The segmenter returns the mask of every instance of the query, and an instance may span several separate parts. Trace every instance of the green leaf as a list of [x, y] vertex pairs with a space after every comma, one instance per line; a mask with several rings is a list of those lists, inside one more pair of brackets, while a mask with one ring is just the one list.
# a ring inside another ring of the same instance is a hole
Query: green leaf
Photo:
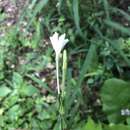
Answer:
[[29, 75], [25, 75], [30, 78], [32, 79], [30, 80], [32, 80], [40, 86], [42, 87], [51, 93], [54, 94], [54, 91], [53, 91], [48, 87], [46, 83], [34, 76]]
[[80, 23], [79, 10], [79, 1], [77, 0], [73, 0], [73, 10], [74, 16], [74, 20], [77, 30], [79, 34], [82, 34], [80, 27]]
[[129, 109], [130, 107], [130, 93], [129, 95], [130, 89], [130, 83], [119, 79], [114, 78], [106, 80], [101, 90], [101, 99], [103, 103], [103, 109], [105, 113], [106, 113], [109, 120], [109, 122], [113, 123], [117, 123], [121, 122], [125, 120], [127, 116], [122, 116], [121, 114], [121, 110], [125, 109]]
[[125, 34], [130, 35], [130, 34], [129, 31], [130, 33], [130, 28], [122, 26], [122, 25], [116, 22], [108, 20], [105, 20], [105, 24], [114, 29], [120, 31], [120, 32]]
[[18, 120], [18, 119], [22, 112], [19, 105], [14, 105], [13, 107], [9, 109], [8, 113], [8, 117], [11, 121]]
[[5, 120], [4, 116], [0, 116], [0, 127], [4, 127], [4, 118]]
[[33, 11], [32, 18], [31, 18], [29, 23], [27, 27], [27, 30], [29, 28], [36, 16], [46, 5], [48, 2], [48, 0], [42, 0], [44, 1], [39, 1], [36, 5], [35, 9]]
[[94, 65], [93, 66], [93, 62], [96, 62], [94, 61], [98, 59], [94, 58], [96, 57], [96, 46], [93, 44], [92, 43], [89, 49], [88, 54], [87, 53], [86, 58], [84, 62], [81, 71], [80, 69], [80, 74], [78, 83], [78, 87], [81, 87], [81, 85], [85, 77], [85, 74], [89, 71], [91, 70]]
[[37, 88], [31, 85], [23, 85], [20, 90], [20, 92], [22, 95], [29, 96], [33, 96], [31, 95], [35, 94], [39, 92]]
[[86, 124], [81, 130], [102, 130], [101, 124], [97, 124], [90, 118], [89, 118], [87, 123]]
[[20, 88], [23, 83], [23, 79], [21, 75], [19, 73], [15, 72], [13, 74], [13, 87], [16, 88]]
[[130, 130], [130, 126], [122, 125], [124, 124], [121, 124], [117, 125], [113, 125], [105, 126], [104, 130]]
[[127, 119], [127, 123], [130, 127], [130, 117], [128, 117]]
[[38, 114], [38, 119], [43, 120], [51, 119], [51, 116], [49, 112], [46, 111], [48, 110], [44, 110]]
[[107, 0], [103, 0], [105, 12], [106, 14], [106, 18], [109, 19], [110, 19], [109, 9], [109, 5]]
[[118, 45], [118, 43], [117, 41], [115, 45], [115, 41], [113, 41], [105, 36], [103, 36], [102, 31], [101, 33], [100, 29], [95, 26], [94, 28], [95, 30], [101, 38], [111, 44], [112, 48], [119, 53], [117, 54], [121, 56], [121, 57], [124, 61], [125, 62], [130, 66], [130, 61], [123, 51], [123, 50], [120, 49]]
[[[0, 53], [0, 70], [3, 70], [4, 64], [4, 51], [1, 50]], [[0, 49], [4, 49], [2, 48], [0, 48]]]
[[54, 130], [62, 130], [61, 120], [59, 118], [54, 127]]
[[11, 92], [11, 88], [10, 90], [9, 88], [5, 86], [1, 86], [0, 89], [0, 97], [3, 97], [7, 95]]

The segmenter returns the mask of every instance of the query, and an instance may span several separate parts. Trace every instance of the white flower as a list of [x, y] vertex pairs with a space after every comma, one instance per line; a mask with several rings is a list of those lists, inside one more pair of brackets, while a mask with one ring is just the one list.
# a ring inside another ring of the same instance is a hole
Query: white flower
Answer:
[[128, 109], [122, 109], [121, 111], [121, 115], [124, 116], [130, 116], [130, 110]]
[[56, 56], [56, 71], [57, 85], [58, 94], [60, 94], [60, 90], [59, 75], [59, 55], [61, 51], [66, 44], [69, 40], [67, 39], [65, 39], [65, 34], [62, 34], [60, 37], [59, 35], [56, 31], [53, 35], [53, 36], [50, 37], [51, 42], [54, 50], [55, 50]]
[[66, 44], [69, 40], [67, 39], [65, 39], [65, 34], [62, 34], [60, 37], [59, 35], [56, 31], [53, 35], [53, 36], [50, 37], [51, 42], [54, 50], [55, 50], [56, 55], [59, 55], [61, 51]]

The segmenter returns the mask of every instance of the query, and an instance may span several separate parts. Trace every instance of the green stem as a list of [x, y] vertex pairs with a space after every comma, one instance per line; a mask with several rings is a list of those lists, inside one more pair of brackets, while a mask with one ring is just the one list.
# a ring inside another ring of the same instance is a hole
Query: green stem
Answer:
[[63, 60], [62, 73], [62, 86], [61, 87], [62, 95], [64, 95], [64, 91], [65, 85], [66, 76], [67, 64], [67, 54], [66, 50], [64, 50], [63, 55]]
[[[58, 97], [59, 111], [59, 118], [60, 124], [59, 129], [61, 130], [65, 130], [66, 126], [65, 120], [64, 117], [64, 109], [63, 103], [63, 99], [62, 95], [63, 97], [62, 93], [63, 94], [61, 89], [61, 93], [60, 91], [61, 87], [60, 89], [59, 76], [59, 54], [56, 54], [56, 60], [55, 58], [56, 62], [56, 71], [57, 85]], [[63, 79], [62, 83], [64, 84], [62, 84], [64, 87], [65, 81], [65, 74], [63, 71], [64, 75], [63, 73]], [[65, 66], [66, 66], [64, 62], [64, 65], [63, 69], [67, 68]], [[65, 61], [66, 57], [64, 60], [65, 63], [66, 59]], [[65, 53], [64, 55], [66, 55]]]

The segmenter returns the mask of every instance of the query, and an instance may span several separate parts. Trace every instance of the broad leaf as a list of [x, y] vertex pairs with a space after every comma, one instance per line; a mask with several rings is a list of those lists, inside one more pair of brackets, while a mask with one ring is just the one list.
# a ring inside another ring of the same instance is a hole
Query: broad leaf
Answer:
[[80, 130], [102, 130], [101, 124], [97, 124], [90, 118], [89, 117], [87, 124]]
[[124, 124], [118, 124], [120, 125], [115, 125], [105, 126], [104, 130], [130, 130], [130, 126], [122, 125]]
[[23, 79], [21, 75], [19, 73], [15, 72], [13, 74], [13, 87], [16, 88], [20, 88], [23, 83]]
[[10, 108], [7, 114], [9, 119], [12, 121], [17, 120], [21, 114], [22, 112], [19, 105], [14, 105], [14, 106]]
[[114, 79], [110, 79], [106, 80], [101, 90], [101, 99], [103, 103], [103, 109], [105, 113], [106, 113], [109, 120], [109, 122], [114, 123], [118, 123], [124, 121], [126, 119], [127, 115], [126, 116], [122, 116], [121, 114], [121, 110], [128, 109], [130, 108], [130, 93], [129, 95], [130, 89], [130, 83], [128, 82], [126, 82], [122, 80], [113, 78]]
[[39, 92], [37, 88], [31, 85], [28, 85], [24, 84], [19, 91], [20, 91], [21, 94], [25, 96], [33, 96], [31, 95], [35, 94]]
[[8, 87], [4, 86], [1, 86], [0, 89], [0, 97], [3, 97], [10, 93], [11, 91]]

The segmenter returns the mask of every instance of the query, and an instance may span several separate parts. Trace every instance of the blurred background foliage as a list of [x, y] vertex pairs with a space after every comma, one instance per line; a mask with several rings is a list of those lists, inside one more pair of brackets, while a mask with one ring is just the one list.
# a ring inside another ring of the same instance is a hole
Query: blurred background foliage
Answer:
[[[130, 101], [129, 91], [130, 69], [130, 26], [130, 4], [129, 0], [49, 0], [28, 0], [24, 1], [16, 0], [9, 0], [17, 9], [2, 5], [0, 11], [0, 91], [0, 130], [61, 130], [60, 126], [61, 118], [58, 114], [58, 106], [56, 88], [55, 66], [53, 49], [50, 43], [49, 37], [55, 32], [59, 32], [61, 34], [66, 33], [69, 42], [66, 47], [67, 53], [67, 68], [64, 70], [66, 74], [65, 83], [65, 94], [63, 100], [64, 112], [63, 116], [64, 120], [64, 130], [117, 130], [130, 129], [130, 120], [129, 115], [121, 116], [121, 110], [126, 109], [130, 109], [129, 101]], [[9, 9], [14, 11], [14, 16], [15, 22], [10, 23], [10, 19], [11, 15], [7, 14]], [[62, 58], [61, 60], [60, 66], [62, 70]], [[61, 80], [63, 77], [60, 73]], [[6, 1], [2, 0], [1, 3]]]

